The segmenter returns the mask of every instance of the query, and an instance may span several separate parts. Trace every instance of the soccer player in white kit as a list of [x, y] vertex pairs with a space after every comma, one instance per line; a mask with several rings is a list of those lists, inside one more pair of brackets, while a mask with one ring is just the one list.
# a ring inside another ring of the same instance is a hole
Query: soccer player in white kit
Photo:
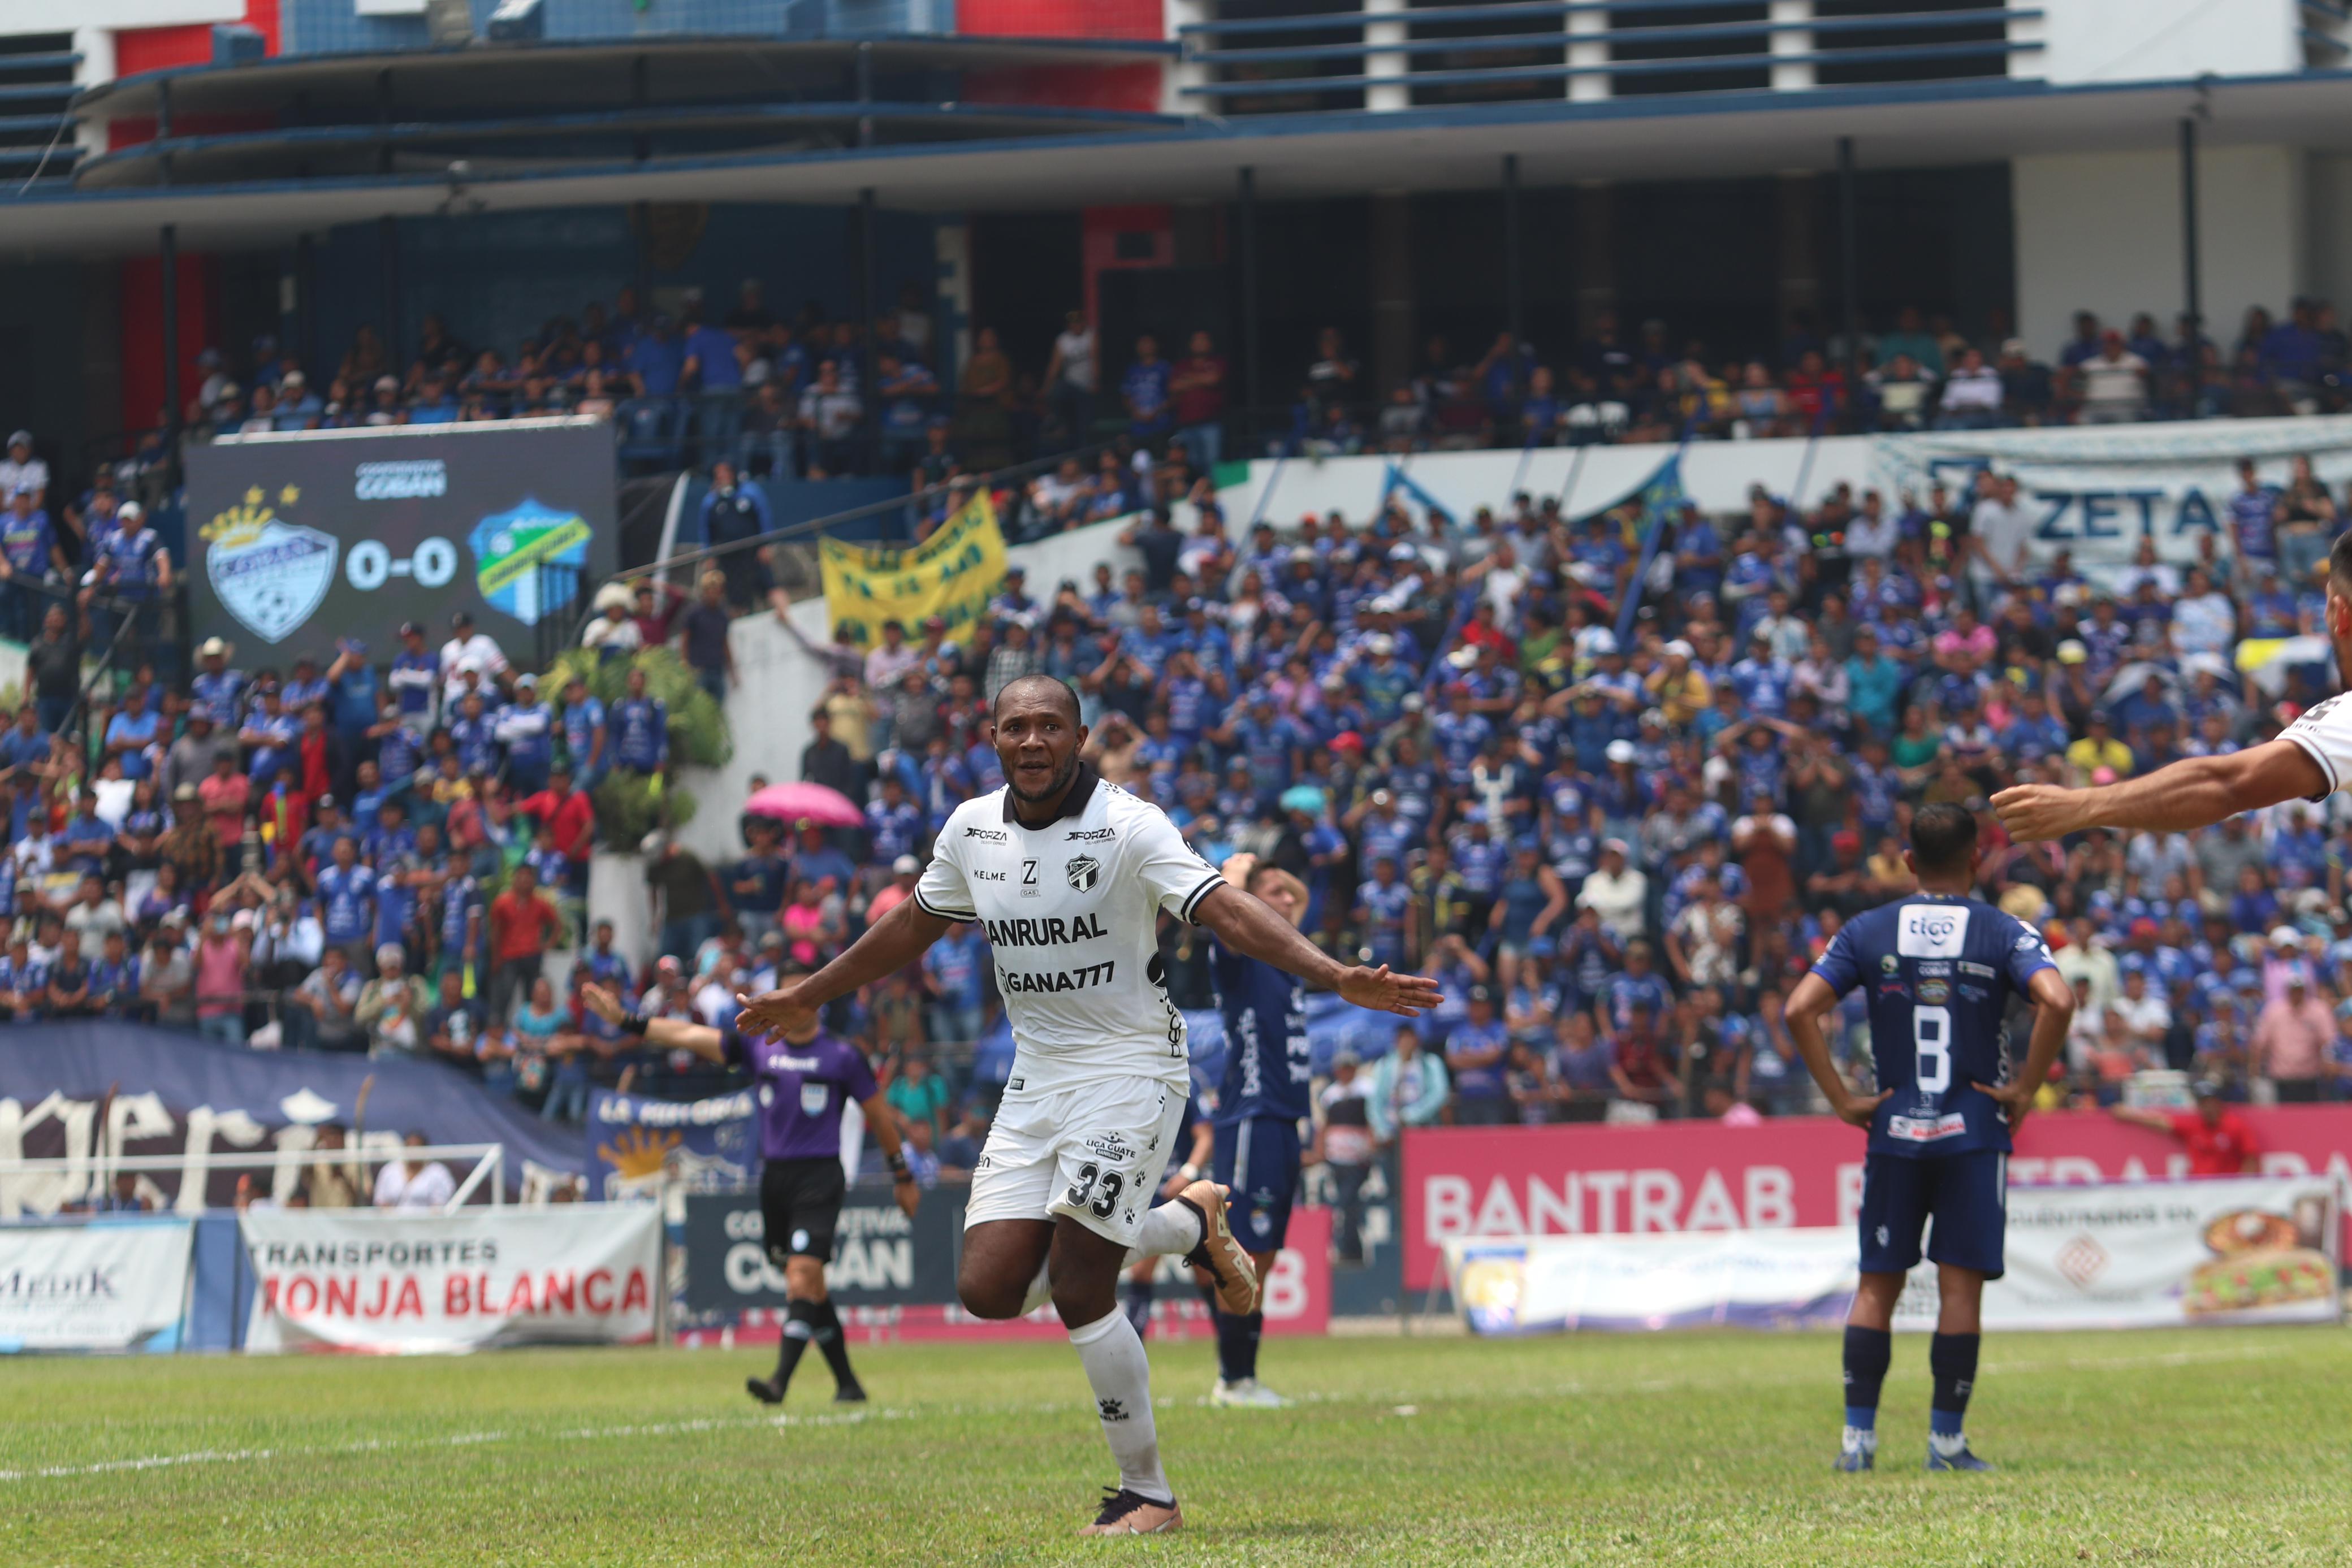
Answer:
[[[2020, 841], [2051, 840], [2098, 827], [2178, 833], [2205, 827], [2238, 813], [2294, 800], [2319, 800], [2352, 782], [2352, 695], [2341, 694], [2314, 705], [2272, 740], [2231, 753], [2183, 759], [2149, 774], [2105, 787], [2079, 789], [2041, 783], [2016, 786], [1994, 795], [1992, 806], [2010, 835]], [[2330, 554], [2323, 618], [2341, 679], [2352, 676], [2352, 532], [2337, 537]]]
[[996, 697], [994, 742], [1008, 783], [958, 808], [941, 830], [918, 887], [824, 969], [745, 1002], [737, 1025], [744, 1033], [803, 1030], [822, 1005], [910, 964], [955, 922], [982, 923], [1017, 1048], [1005, 1094], [973, 1176], [957, 1287], [966, 1310], [989, 1320], [1017, 1317], [1043, 1265], [1054, 1303], [1081, 1358], [1120, 1478], [1083, 1534], [1156, 1533], [1177, 1530], [1182, 1519], [1160, 1462], [1144, 1346], [1117, 1301], [1117, 1280], [1135, 1253], [1181, 1253], [1216, 1276], [1228, 1312], [1253, 1311], [1258, 1291], [1248, 1257], [1227, 1228], [1223, 1192], [1202, 1180], [1156, 1211], [1150, 1207], [1180, 1133], [1189, 1071], [1185, 1023], [1167, 995], [1156, 936], [1161, 911], [1207, 927], [1223, 943], [1369, 1009], [1413, 1017], [1440, 999], [1433, 980], [1339, 963], [1199, 857], [1160, 810], [1102, 780], [1078, 759], [1087, 735], [1075, 693], [1058, 679], [1035, 674], [1010, 682]]

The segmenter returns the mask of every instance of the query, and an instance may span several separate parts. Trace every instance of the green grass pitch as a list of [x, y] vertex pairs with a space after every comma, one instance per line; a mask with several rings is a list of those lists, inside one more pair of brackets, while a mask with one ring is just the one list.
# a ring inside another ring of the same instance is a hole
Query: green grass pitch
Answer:
[[856, 1359], [875, 1402], [860, 1418], [835, 1417], [824, 1366], [810, 1355], [781, 1420], [740, 1392], [765, 1352], [535, 1351], [454, 1359], [283, 1358], [20, 1360], [0, 1374], [11, 1407], [0, 1437], [0, 1564], [393, 1564], [1215, 1563], [2282, 1564], [2352, 1563], [2352, 1334], [2316, 1328], [1990, 1338], [1969, 1427], [1998, 1476], [1922, 1475], [1928, 1386], [1924, 1337], [1898, 1337], [1875, 1476], [1832, 1476], [1840, 1404], [1834, 1336], [1705, 1333], [1480, 1342], [1447, 1337], [1268, 1341], [1261, 1370], [1300, 1403], [1286, 1412], [1213, 1411], [1202, 1401], [1213, 1366], [1206, 1342], [1153, 1347], [1160, 1435], [1188, 1529], [1172, 1539], [1081, 1542], [1073, 1536], [1111, 1471], [1074, 1356], [1061, 1344], [859, 1347]]

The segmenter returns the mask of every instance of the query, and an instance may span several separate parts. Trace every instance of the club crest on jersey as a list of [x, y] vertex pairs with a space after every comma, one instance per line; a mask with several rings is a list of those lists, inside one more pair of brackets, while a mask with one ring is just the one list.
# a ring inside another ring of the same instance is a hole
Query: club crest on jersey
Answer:
[[1077, 855], [1066, 863], [1065, 873], [1069, 884], [1075, 891], [1083, 893], [1092, 890], [1097, 883], [1100, 873], [1099, 862], [1090, 855]]

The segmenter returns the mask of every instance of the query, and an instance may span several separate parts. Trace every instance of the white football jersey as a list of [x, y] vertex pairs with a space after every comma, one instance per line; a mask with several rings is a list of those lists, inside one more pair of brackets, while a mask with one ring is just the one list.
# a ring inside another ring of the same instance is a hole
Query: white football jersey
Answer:
[[2318, 764], [2326, 780], [2326, 788], [2312, 799], [2318, 801], [2352, 780], [2352, 697], [2340, 694], [2313, 705], [2281, 733], [2280, 738], [2296, 744]]
[[1008, 786], [968, 800], [949, 817], [913, 895], [919, 907], [944, 919], [982, 922], [1017, 1049], [1009, 1090], [1033, 1092], [1101, 1079], [1147, 1077], [1175, 1084], [1189, 1080], [1184, 1019], [1169, 999], [1156, 936], [1160, 910], [1188, 920], [1223, 877], [1194, 852], [1162, 811], [1082, 767], [1060, 815], [1045, 827], [1030, 828], [1017, 821]]

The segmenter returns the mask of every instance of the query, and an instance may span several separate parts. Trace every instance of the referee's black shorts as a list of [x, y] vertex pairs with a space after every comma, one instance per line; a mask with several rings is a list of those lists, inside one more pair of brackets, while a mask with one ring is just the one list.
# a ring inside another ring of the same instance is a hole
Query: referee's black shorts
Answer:
[[763, 1166], [761, 1192], [766, 1253], [779, 1269], [792, 1257], [809, 1257], [823, 1262], [831, 1260], [838, 1218], [845, 1190], [845, 1170], [837, 1156], [770, 1160]]

